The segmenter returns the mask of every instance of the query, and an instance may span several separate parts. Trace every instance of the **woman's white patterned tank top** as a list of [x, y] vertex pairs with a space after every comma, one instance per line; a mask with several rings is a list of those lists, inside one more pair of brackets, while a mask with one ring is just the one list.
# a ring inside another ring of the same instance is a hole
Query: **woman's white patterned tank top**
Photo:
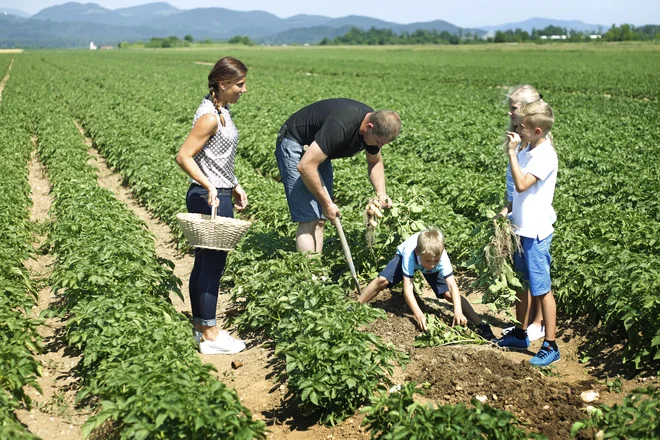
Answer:
[[[234, 168], [235, 156], [239, 138], [239, 133], [232, 120], [228, 108], [221, 108], [220, 111], [225, 121], [225, 126], [223, 127], [219, 119], [218, 111], [208, 95], [203, 100], [196, 112], [193, 123], [193, 126], [200, 117], [206, 114], [213, 113], [218, 121], [218, 130], [216, 134], [210, 137], [206, 144], [193, 158], [202, 172], [216, 188], [233, 188], [238, 185], [238, 181], [234, 174]], [[199, 183], [192, 179], [192, 183]]]

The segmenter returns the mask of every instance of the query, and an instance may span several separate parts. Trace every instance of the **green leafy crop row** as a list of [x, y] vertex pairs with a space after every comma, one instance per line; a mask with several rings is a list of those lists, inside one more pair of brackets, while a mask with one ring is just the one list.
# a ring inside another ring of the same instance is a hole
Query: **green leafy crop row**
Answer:
[[39, 101], [39, 105], [28, 114], [34, 124], [39, 156], [46, 166], [55, 199], [53, 213], [56, 220], [50, 228], [47, 247], [56, 257], [56, 266], [51, 279], [52, 286], [65, 300], [67, 317], [66, 341], [84, 354], [78, 369], [83, 377], [83, 386], [77, 398], [100, 403], [100, 411], [85, 423], [82, 431], [85, 436], [107, 420], [111, 420], [120, 438], [263, 438], [264, 423], [253, 420], [250, 411], [241, 405], [235, 392], [213, 378], [211, 366], [202, 364], [195, 351], [188, 321], [174, 310], [169, 300], [171, 290], [179, 294], [180, 281], [173, 275], [171, 262], [155, 257], [153, 238], [138, 219], [108, 191], [99, 187], [95, 169], [90, 165], [87, 150], [70, 114], [55, 100], [56, 82], [42, 65], [25, 62], [17, 74], [30, 86], [21, 98], [26, 102]]
[[[29, 218], [31, 205], [27, 166], [31, 152], [30, 134], [24, 119], [24, 110], [20, 94], [20, 84], [12, 82], [5, 87], [0, 104], [0, 171], [2, 178], [2, 190], [0, 194], [0, 439], [35, 439], [15, 417], [13, 412], [22, 407], [30, 409], [32, 402], [26, 391], [28, 386], [41, 391], [36, 379], [41, 373], [41, 365], [34, 359], [34, 354], [42, 348], [42, 340], [36, 330], [41, 320], [28, 317], [30, 311], [35, 304], [36, 294], [23, 263], [32, 256], [32, 230]], [[4, 75], [10, 59], [0, 57], [0, 80]]]

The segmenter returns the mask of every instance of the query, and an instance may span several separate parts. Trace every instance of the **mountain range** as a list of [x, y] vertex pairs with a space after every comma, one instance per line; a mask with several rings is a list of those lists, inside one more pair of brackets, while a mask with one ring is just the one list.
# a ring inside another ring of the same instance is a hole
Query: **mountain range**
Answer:
[[551, 24], [569, 29], [594, 31], [604, 26], [586, 24], [579, 21], [569, 21], [535, 18], [524, 22], [484, 27], [477, 29], [461, 28], [443, 20], [405, 24], [394, 23], [369, 17], [353, 15], [339, 18], [333, 18], [316, 15], [295, 15], [284, 19], [263, 11], [237, 11], [221, 8], [201, 8], [182, 10], [163, 2], [153, 3], [111, 10], [92, 3], [69, 2], [46, 8], [31, 16], [19, 10], [0, 7], [0, 47], [85, 47], [93, 40], [97, 45], [114, 45], [122, 41], [136, 41], [159, 37], [192, 35], [195, 40], [226, 40], [236, 35], [247, 36], [257, 43], [268, 44], [317, 43], [324, 38], [332, 39], [355, 27], [365, 30], [374, 27], [380, 29], [387, 28], [396, 33], [413, 32], [420, 29], [441, 32], [445, 31], [455, 35], [468, 33], [481, 36], [490, 31], [520, 28], [529, 31], [533, 28], [541, 29]]

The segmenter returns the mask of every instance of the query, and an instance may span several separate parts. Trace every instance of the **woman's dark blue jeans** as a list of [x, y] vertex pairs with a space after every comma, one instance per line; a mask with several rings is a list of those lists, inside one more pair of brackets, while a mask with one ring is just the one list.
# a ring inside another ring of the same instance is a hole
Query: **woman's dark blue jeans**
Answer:
[[[195, 259], [189, 282], [189, 291], [192, 310], [193, 324], [200, 324], [204, 326], [216, 326], [216, 312], [219, 290], [219, 283], [225, 269], [227, 252], [216, 250], [195, 248]], [[211, 214], [211, 208], [207, 203], [208, 191], [203, 187], [193, 183], [189, 188], [186, 198], [187, 211], [191, 213]], [[234, 218], [231, 189], [218, 189], [218, 197], [220, 202], [215, 215]]]

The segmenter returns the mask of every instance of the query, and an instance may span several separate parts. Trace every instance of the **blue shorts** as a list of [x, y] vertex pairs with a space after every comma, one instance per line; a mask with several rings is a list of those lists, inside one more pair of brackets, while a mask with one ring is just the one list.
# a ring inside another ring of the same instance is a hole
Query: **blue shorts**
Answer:
[[[387, 280], [389, 283], [387, 287], [390, 288], [398, 284], [403, 280], [402, 261], [401, 255], [397, 254], [388, 264], [379, 275]], [[427, 281], [434, 292], [437, 298], [444, 298], [444, 293], [449, 291], [445, 278], [440, 271], [436, 273], [421, 273]]]
[[553, 236], [552, 234], [542, 240], [536, 238], [520, 237], [522, 250], [522, 254], [517, 251], [514, 255], [514, 260], [515, 270], [522, 274], [523, 278], [529, 282], [530, 291], [532, 296], [538, 296], [543, 295], [551, 291], [551, 282], [550, 271], [551, 257], [549, 251]]
[[[313, 221], [324, 218], [322, 211], [322, 207], [306, 186], [299, 174], [297, 167], [304, 153], [303, 147], [294, 141], [286, 137], [277, 143], [275, 153], [280, 174], [283, 183], [292, 221], [300, 223]], [[318, 170], [331, 198], [333, 193], [333, 171], [330, 159], [328, 159], [319, 166]]]

